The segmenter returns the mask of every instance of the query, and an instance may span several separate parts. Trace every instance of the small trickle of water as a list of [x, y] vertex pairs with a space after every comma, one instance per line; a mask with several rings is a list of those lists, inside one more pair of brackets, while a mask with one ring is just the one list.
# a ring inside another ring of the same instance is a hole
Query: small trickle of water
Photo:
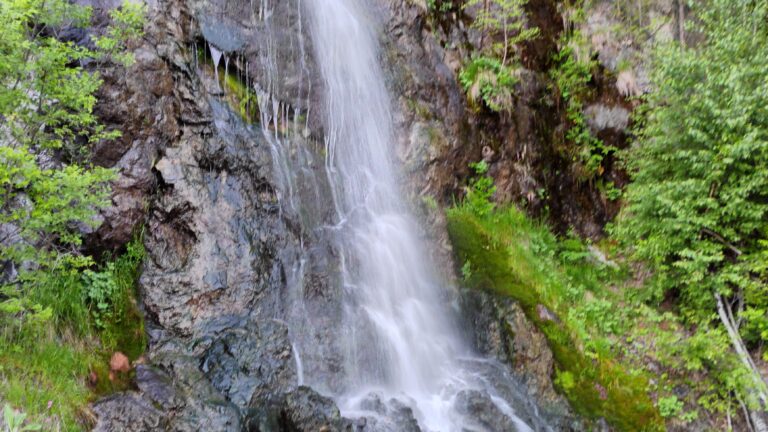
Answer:
[[299, 386], [304, 385], [304, 372], [300, 354], [295, 343], [291, 345], [295, 361], [296, 368], [297, 372], [297, 383]]
[[219, 50], [212, 44], [210, 46], [210, 50], [212, 57], [215, 74], [216, 81], [219, 82], [218, 70], [223, 54], [223, 52]]

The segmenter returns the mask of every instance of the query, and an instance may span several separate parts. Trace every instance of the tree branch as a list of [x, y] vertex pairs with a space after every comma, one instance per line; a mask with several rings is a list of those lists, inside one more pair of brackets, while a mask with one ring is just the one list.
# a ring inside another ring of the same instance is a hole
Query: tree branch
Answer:
[[701, 231], [704, 234], [706, 234], [713, 238], [736, 254], [738, 256], [740, 256], [744, 253], [736, 247], [719, 234], [712, 230], [707, 228], [702, 228]]

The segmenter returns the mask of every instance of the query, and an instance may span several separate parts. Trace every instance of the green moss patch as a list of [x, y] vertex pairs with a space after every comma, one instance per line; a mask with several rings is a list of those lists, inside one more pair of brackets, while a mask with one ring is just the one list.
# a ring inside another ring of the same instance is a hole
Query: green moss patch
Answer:
[[[499, 209], [482, 218], [463, 206], [448, 211], [448, 231], [469, 288], [488, 290], [517, 300], [529, 319], [545, 334], [556, 361], [556, 386], [567, 397], [575, 411], [589, 419], [604, 418], [619, 431], [655, 431], [664, 429], [664, 423], [648, 394], [648, 379], [644, 374], [621, 363], [613, 350], [613, 333], [621, 333], [620, 306], [605, 287], [605, 278], [620, 272], [591, 261], [585, 247], [575, 239], [559, 240], [544, 227], [536, 224], [514, 207]], [[554, 313], [554, 318], [545, 313], [543, 308]]]

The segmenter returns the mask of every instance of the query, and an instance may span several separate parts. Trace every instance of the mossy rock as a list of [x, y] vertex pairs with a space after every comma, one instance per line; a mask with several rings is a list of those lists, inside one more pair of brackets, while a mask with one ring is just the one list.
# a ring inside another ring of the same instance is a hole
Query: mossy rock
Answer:
[[[487, 290], [513, 299], [519, 303], [528, 318], [546, 337], [554, 358], [559, 380], [555, 379], [556, 389], [566, 396], [574, 410], [584, 418], [596, 421], [602, 418], [618, 431], [657, 431], [665, 429], [663, 421], [647, 392], [648, 382], [643, 375], [631, 374], [627, 367], [612, 358], [603, 356], [592, 358], [579, 349], [578, 345], [565, 323], [540, 314], [538, 309], [542, 306], [557, 314], [567, 314], [567, 308], [562, 305], [558, 308], [541, 295], [541, 281], [547, 279], [539, 276], [540, 271], [525, 258], [518, 256], [512, 257], [511, 242], [527, 240], [524, 235], [515, 236], [512, 231], [530, 229], [531, 224], [519, 219], [525, 217], [516, 209], [499, 209], [495, 213], [516, 212], [511, 220], [507, 218], [494, 219], [494, 215], [481, 218], [460, 207], [448, 211], [448, 231], [458, 263], [471, 263], [471, 272], [464, 281], [470, 288]], [[561, 272], [556, 268], [551, 268], [551, 272]], [[520, 226], [515, 228], [515, 222], [520, 222]]]

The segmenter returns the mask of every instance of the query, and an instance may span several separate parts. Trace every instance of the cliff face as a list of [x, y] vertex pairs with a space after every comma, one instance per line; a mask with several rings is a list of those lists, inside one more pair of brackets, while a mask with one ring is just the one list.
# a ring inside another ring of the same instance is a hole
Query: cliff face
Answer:
[[[159, 430], [235, 430], [253, 424], [276, 422], [276, 414], [269, 413], [271, 396], [280, 394], [285, 423], [292, 423], [291, 404], [314, 406], [332, 421], [338, 421], [338, 411], [333, 411], [331, 402], [305, 389], [297, 389], [297, 375], [286, 324], [272, 319], [281, 306], [282, 284], [298, 240], [298, 233], [279, 215], [269, 146], [262, 134], [246, 126], [218, 95], [222, 89], [197, 73], [194, 45], [202, 36], [188, 5], [173, 1], [160, 3], [153, 9], [144, 43], [136, 52], [137, 63], [127, 70], [117, 70], [107, 75], [99, 111], [105, 120], [125, 131], [117, 146], [97, 150], [96, 161], [120, 168], [113, 199], [115, 207], [104, 214], [105, 221], [92, 243], [105, 247], [123, 243], [138, 223], [145, 226], [148, 258], [139, 284], [150, 335], [149, 365], [138, 365], [136, 379], [138, 391], [114, 396], [96, 404], [97, 430]], [[246, 414], [253, 398], [263, 412]]]
[[[297, 1], [273, 2], [160, 0], [152, 6], [146, 35], [130, 68], [106, 70], [98, 111], [105, 124], [124, 131], [117, 143], [95, 150], [94, 161], [118, 169], [112, 207], [103, 213], [104, 224], [88, 240], [93, 250], [120, 248], [138, 225], [145, 225], [148, 256], [139, 285], [150, 336], [148, 363], [137, 367], [136, 390], [96, 402], [97, 430], [319, 430], [326, 429], [411, 430], [414, 416], [407, 408], [386, 414], [389, 420], [356, 425], [342, 418], [332, 401], [316, 392], [339, 390], [340, 349], [335, 341], [342, 292], [337, 282], [338, 256], [331, 241], [317, 228], [331, 220], [323, 204], [329, 194], [323, 170], [321, 87]], [[527, 10], [531, 24], [540, 28], [543, 36], [521, 48], [523, 67], [514, 109], [501, 115], [470, 107], [456, 79], [460, 67], [483, 43], [463, 12], [436, 19], [425, 6], [408, 0], [377, 1], [388, 83], [396, 104], [397, 154], [407, 175], [403, 182], [413, 206], [421, 216], [448, 285], [456, 282], [440, 206], [461, 195], [471, 161], [487, 160], [498, 189], [496, 200], [521, 204], [534, 214], [546, 214], [562, 231], [571, 226], [586, 235], [597, 236], [617, 208], [592, 183], [579, 180], [572, 163], [559, 152], [567, 120], [547, 77], [567, 13], [550, 0], [531, 0]], [[527, 321], [519, 307], [484, 294], [460, 294], [471, 336], [480, 351], [510, 363], [547, 416], [563, 429], [580, 427], [552, 386], [552, 357], [541, 334]], [[642, 48], [619, 41], [602, 30], [614, 27], [609, 2], [599, 2], [580, 25], [601, 65], [586, 112], [595, 134], [618, 148], [625, 147], [632, 103], [626, 98], [643, 91], [643, 69], [618, 72], [618, 57], [642, 57]], [[610, 160], [604, 178], [621, 185], [626, 177]], [[316, 347], [299, 356], [290, 341]], [[316, 167], [316, 171], [293, 171], [292, 164]], [[660, 5], [661, 15], [673, 12]], [[303, 375], [317, 377], [304, 383]]]
[[486, 160], [497, 187], [496, 200], [501, 203], [513, 202], [525, 208], [533, 215], [544, 216], [561, 232], [572, 228], [582, 235], [594, 238], [602, 236], [603, 225], [618, 212], [619, 202], [609, 200], [600, 186], [611, 182], [621, 188], [628, 180], [613, 155], [608, 156], [597, 176], [587, 177], [569, 152], [566, 132], [569, 126], [565, 104], [550, 74], [558, 66], [554, 58], [564, 43], [564, 31], [581, 35], [573, 45], [580, 61], [596, 60], [596, 66], [588, 83], [589, 98], [585, 102], [583, 112], [590, 131], [607, 145], [620, 149], [627, 147], [631, 124], [631, 113], [638, 103], [632, 99], [648, 91], [648, 66], [651, 44], [656, 41], [679, 37], [678, 14], [684, 14], [673, 0], [648, 1], [637, 9], [632, 2], [591, 1], [579, 6], [579, 12], [553, 0], [531, 0], [526, 7], [527, 26], [539, 28], [540, 36], [516, 49], [522, 66], [517, 72], [521, 83], [516, 86], [512, 109], [497, 114], [482, 106], [474, 106], [468, 102], [457, 81], [460, 68], [494, 41], [470, 25], [476, 11], [453, 7], [446, 12], [433, 10], [418, 2], [390, 2], [391, 12], [385, 40], [395, 94], [399, 96], [405, 130], [411, 125], [410, 134], [402, 139], [401, 156], [414, 175], [415, 191], [447, 203], [460, 194], [470, 173], [469, 163]]

